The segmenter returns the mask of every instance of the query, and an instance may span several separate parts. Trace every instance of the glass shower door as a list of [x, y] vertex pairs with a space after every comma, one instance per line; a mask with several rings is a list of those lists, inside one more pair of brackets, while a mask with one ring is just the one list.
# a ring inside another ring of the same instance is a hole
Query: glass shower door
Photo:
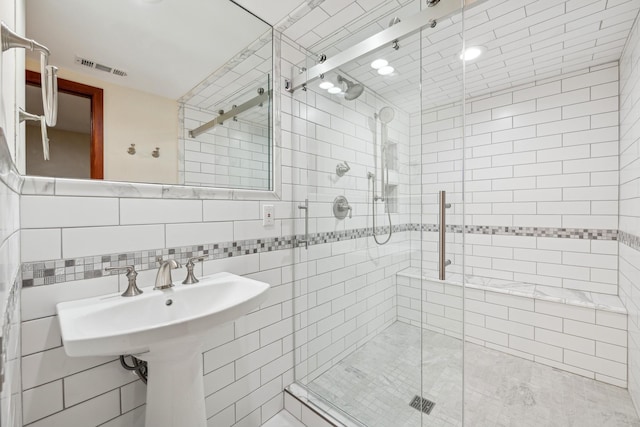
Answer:
[[421, 206], [421, 215], [415, 226], [421, 230], [416, 234], [420, 249], [422, 355], [422, 390], [423, 426], [463, 426], [464, 299], [463, 272], [463, 252], [464, 202], [463, 198], [464, 158], [464, 122], [463, 87], [464, 65], [460, 58], [463, 47], [463, 29], [462, 8], [447, 19], [438, 21], [436, 28], [422, 30], [421, 67], [421, 115], [416, 118], [416, 128], [420, 129], [414, 150], [420, 166], [415, 181], [420, 184], [416, 186]]
[[[357, 425], [386, 427], [391, 426], [459, 425], [462, 417], [461, 289], [445, 289], [441, 283], [434, 285], [424, 277], [438, 278], [425, 270], [438, 263], [432, 240], [438, 224], [431, 214], [433, 189], [449, 190], [452, 202], [457, 203], [463, 176], [452, 165], [449, 177], [429, 187], [432, 167], [439, 171], [437, 153], [434, 161], [432, 150], [438, 147], [438, 134], [456, 140], [441, 161], [461, 149], [462, 120], [452, 111], [454, 101], [442, 96], [425, 100], [424, 82], [430, 70], [440, 71], [448, 66], [448, 76], [461, 71], [461, 65], [453, 63], [449, 33], [460, 22], [455, 17], [407, 34], [315, 75], [318, 65], [336, 58], [372, 35], [373, 27], [379, 32], [403, 22], [417, 22], [426, 16], [418, 0], [393, 8], [376, 10], [350, 25], [348, 31], [339, 31], [301, 51], [307, 58], [294, 66], [292, 76], [304, 76], [305, 87], [294, 88], [284, 139], [287, 170], [284, 176], [290, 179], [294, 233], [307, 243], [294, 248], [294, 313], [295, 381], [302, 393], [318, 408]], [[428, 108], [447, 107], [447, 127], [425, 130], [431, 117]], [[444, 41], [446, 48], [437, 68], [429, 68], [428, 47]], [[461, 95], [461, 77], [454, 76], [458, 86], [440, 89]], [[456, 249], [455, 237], [449, 237], [450, 248]], [[441, 307], [437, 314], [431, 311], [438, 303]], [[439, 286], [442, 290], [437, 296], [433, 290]], [[424, 399], [435, 402], [431, 408]]]

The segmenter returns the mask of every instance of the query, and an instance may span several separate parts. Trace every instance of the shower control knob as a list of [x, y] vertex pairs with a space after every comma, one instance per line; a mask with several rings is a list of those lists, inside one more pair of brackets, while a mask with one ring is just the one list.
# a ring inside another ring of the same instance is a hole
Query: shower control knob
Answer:
[[334, 216], [338, 219], [342, 220], [342, 219], [346, 218], [347, 214], [349, 215], [349, 218], [352, 218], [352, 208], [348, 202], [348, 200], [343, 196], [338, 196], [334, 201], [333, 206], [333, 210]]

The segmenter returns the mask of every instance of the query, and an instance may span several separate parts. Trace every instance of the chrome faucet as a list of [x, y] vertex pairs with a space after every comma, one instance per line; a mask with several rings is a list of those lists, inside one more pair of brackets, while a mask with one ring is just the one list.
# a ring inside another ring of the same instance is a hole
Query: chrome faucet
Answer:
[[157, 274], [155, 283], [154, 290], [161, 289], [165, 289], [169, 288], [173, 286], [171, 274], [171, 269], [180, 268], [181, 264], [173, 259], [171, 259], [166, 261], [162, 261]]

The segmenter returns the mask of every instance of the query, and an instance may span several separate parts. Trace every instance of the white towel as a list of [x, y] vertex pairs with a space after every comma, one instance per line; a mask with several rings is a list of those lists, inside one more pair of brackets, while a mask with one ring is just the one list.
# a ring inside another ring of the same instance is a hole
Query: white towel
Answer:
[[47, 133], [47, 128], [46, 119], [44, 115], [43, 114], [40, 118], [41, 128], [42, 140], [43, 148], [44, 160], [48, 161], [49, 159], [50, 161], [49, 148], [49, 141]]

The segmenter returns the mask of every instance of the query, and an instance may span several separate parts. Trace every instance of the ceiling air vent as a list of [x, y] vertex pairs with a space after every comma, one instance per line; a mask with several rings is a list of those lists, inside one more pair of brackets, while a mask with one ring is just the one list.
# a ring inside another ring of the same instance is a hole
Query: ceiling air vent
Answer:
[[76, 56], [75, 63], [86, 67], [123, 77], [128, 76], [126, 71], [104, 65], [88, 59]]

